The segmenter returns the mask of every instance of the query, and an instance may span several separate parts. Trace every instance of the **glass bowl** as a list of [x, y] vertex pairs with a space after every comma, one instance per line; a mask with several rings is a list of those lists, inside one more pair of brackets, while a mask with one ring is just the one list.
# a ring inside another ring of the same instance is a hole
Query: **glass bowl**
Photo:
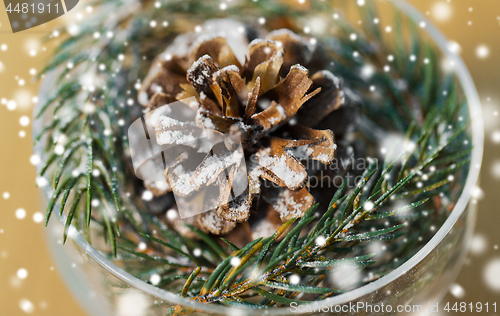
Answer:
[[[58, 205], [53, 214], [59, 219], [51, 221], [46, 231], [48, 243], [59, 270], [68, 285], [87, 312], [92, 315], [134, 315], [165, 315], [169, 307], [177, 305], [195, 309], [197, 314], [237, 315], [241, 314], [254, 315], [287, 315], [291, 313], [314, 314], [328, 311], [332, 314], [345, 315], [359, 315], [358, 311], [353, 311], [352, 306], [364, 307], [364, 315], [391, 315], [401, 313], [422, 315], [440, 300], [446, 292], [450, 283], [455, 279], [464, 261], [475, 220], [475, 205], [468, 205], [472, 190], [477, 182], [483, 151], [483, 126], [480, 103], [474, 84], [467, 69], [459, 56], [448, 49], [448, 41], [430, 22], [415, 9], [404, 1], [372, 1], [382, 8], [383, 14], [398, 12], [425, 28], [420, 31], [429, 37], [442, 54], [440, 58], [453, 65], [452, 73], [457, 77], [467, 101], [471, 125], [469, 131], [473, 146], [470, 166], [462, 192], [448, 218], [426, 245], [408, 260], [386, 275], [368, 284], [343, 294], [294, 309], [287, 307], [264, 310], [242, 310], [236, 308], [198, 303], [153, 286], [131, 275], [89, 244], [77, 230], [71, 227], [69, 235], [72, 241], [63, 246], [61, 239], [63, 226], [66, 220], [66, 215], [59, 216]], [[56, 74], [51, 73], [44, 78], [39, 96], [42, 101], [50, 89]], [[34, 119], [34, 136], [41, 130], [43, 125], [51, 117], [46, 115], [40, 119]], [[44, 187], [45, 196], [50, 196], [51, 192], [48, 187]], [[41, 146], [35, 146], [35, 153], [41, 153]]]

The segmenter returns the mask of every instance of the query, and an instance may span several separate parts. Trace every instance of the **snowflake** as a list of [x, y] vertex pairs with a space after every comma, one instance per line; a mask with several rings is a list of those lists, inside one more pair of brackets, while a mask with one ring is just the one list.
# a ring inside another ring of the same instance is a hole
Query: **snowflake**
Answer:
[[489, 288], [495, 291], [500, 291], [500, 274], [497, 272], [500, 271], [500, 258], [496, 258], [496, 259], [491, 260], [487, 265], [483, 272], [484, 281]]
[[483, 235], [479, 234], [475, 234], [471, 240], [471, 241], [469, 249], [470, 253], [474, 255], [479, 255], [483, 254], [486, 250], [487, 246], [487, 242], [486, 238]]
[[289, 278], [290, 283], [293, 284], [299, 284], [300, 282], [300, 276], [296, 274], [292, 274]]
[[34, 305], [30, 300], [26, 299], [21, 299], [19, 302], [19, 306], [21, 310], [28, 314], [33, 313], [35, 309]]
[[26, 279], [28, 275], [28, 271], [26, 269], [22, 268], [20, 268], [17, 272], [17, 274], [16, 272], [18, 278], [22, 280], [22, 279]]
[[489, 47], [483, 44], [481, 45], [479, 45], [476, 49], [476, 56], [481, 59], [485, 59], [489, 56], [490, 52], [490, 51]]
[[463, 287], [458, 284], [455, 283], [450, 286], [450, 293], [454, 296], [459, 299], [461, 299], [465, 297], [465, 291]]

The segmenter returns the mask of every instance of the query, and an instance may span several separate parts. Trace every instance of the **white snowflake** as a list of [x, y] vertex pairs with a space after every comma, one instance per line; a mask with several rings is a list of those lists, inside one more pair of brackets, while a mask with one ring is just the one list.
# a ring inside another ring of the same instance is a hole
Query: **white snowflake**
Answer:
[[28, 271], [25, 269], [24, 268], [20, 268], [20, 270], [19, 268], [16, 274], [18, 278], [22, 280], [27, 278], [28, 274]]
[[30, 300], [26, 299], [21, 299], [19, 302], [19, 306], [21, 310], [28, 314], [33, 313], [35, 309], [34, 305]]
[[299, 284], [300, 282], [300, 276], [296, 274], [292, 274], [289, 278], [290, 283], [293, 284]]
[[26, 216], [26, 211], [22, 208], [20, 208], [16, 210], [15, 214], [16, 218], [20, 219], [24, 219]]
[[455, 283], [450, 286], [450, 293], [454, 296], [459, 299], [461, 299], [465, 297], [465, 291], [463, 287], [458, 284]]
[[490, 50], [488, 46], [483, 44], [481, 45], [479, 45], [476, 49], [476, 56], [481, 59], [486, 59], [490, 54]]
[[488, 263], [483, 272], [483, 277], [486, 284], [490, 289], [496, 291], [496, 292], [500, 292], [500, 273], [497, 272], [500, 271], [500, 258], [495, 258]]
[[479, 255], [484, 254], [487, 248], [487, 242], [486, 238], [483, 235], [479, 234], [475, 234], [471, 240], [469, 250], [471, 254], [475, 255]]

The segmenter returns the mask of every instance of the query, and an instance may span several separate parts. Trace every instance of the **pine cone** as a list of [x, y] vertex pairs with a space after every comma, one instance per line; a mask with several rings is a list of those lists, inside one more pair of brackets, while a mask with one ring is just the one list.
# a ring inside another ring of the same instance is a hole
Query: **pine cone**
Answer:
[[[231, 140], [203, 150], [201, 162], [193, 167], [188, 164], [200, 154], [200, 147], [180, 157], [166, 168], [165, 175], [168, 185], [162, 190], [154, 190], [155, 195], [163, 195], [169, 190], [186, 199], [202, 185], [218, 183], [219, 193], [217, 207], [208, 212], [197, 215], [189, 221], [204, 231], [216, 234], [227, 234], [236, 226], [236, 222], [245, 222], [256, 207], [260, 197], [267, 202], [267, 208], [259, 208], [258, 212], [275, 212], [283, 222], [295, 217], [300, 217], [315, 201], [307, 187], [308, 179], [307, 160], [315, 160], [327, 165], [333, 160], [336, 148], [333, 132], [329, 129], [318, 130], [312, 128], [344, 104], [344, 94], [340, 87], [339, 79], [327, 70], [319, 70], [310, 75], [307, 65], [317, 68], [319, 60], [314, 60], [316, 50], [311, 48], [305, 39], [285, 29], [271, 32], [261, 38], [250, 40], [250, 31], [240, 24], [232, 21], [211, 21], [204, 25], [204, 33], [191, 33], [179, 36], [168, 50], [155, 60], [139, 94], [139, 101], [150, 110], [170, 103], [193, 97], [198, 101], [188, 104], [196, 113], [196, 127], [206, 129], [212, 129], [243, 145], [246, 164], [240, 164], [236, 160], [215, 168], [209, 163], [215, 149], [218, 158], [231, 159]], [[157, 142], [161, 145], [179, 143], [179, 137], [172, 137], [173, 133], [189, 135], [189, 127], [182, 123], [174, 123], [166, 118], [160, 118], [160, 124], [156, 126]], [[241, 169], [246, 172], [248, 179], [248, 190], [234, 199], [229, 199], [235, 176]], [[274, 185], [268, 189], [261, 189], [270, 184]], [[257, 215], [263, 219], [270, 216]], [[248, 51], [242, 54], [242, 47]]]

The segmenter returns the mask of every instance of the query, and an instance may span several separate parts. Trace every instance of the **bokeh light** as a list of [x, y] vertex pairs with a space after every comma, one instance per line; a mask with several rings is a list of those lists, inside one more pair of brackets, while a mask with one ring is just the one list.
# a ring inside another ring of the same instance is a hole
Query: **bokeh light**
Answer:
[[496, 258], [496, 259], [491, 260], [486, 266], [483, 273], [483, 277], [486, 284], [491, 290], [498, 292], [500, 292], [500, 258]]
[[453, 10], [452, 6], [448, 3], [443, 1], [438, 1], [440, 2], [437, 2], [432, 5], [431, 12], [432, 16], [436, 21], [443, 22], [449, 21], [452, 16]]

